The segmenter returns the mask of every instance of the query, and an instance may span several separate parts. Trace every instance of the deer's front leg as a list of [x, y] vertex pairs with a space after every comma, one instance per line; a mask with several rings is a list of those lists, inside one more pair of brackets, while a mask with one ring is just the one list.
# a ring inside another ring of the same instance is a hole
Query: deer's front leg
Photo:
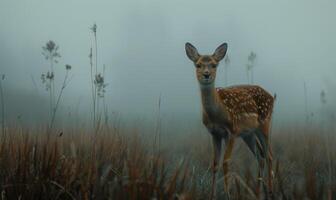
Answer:
[[230, 136], [230, 135], [226, 138], [225, 139], [225, 146], [224, 159], [223, 163], [224, 179], [224, 189], [227, 196], [227, 198], [229, 198], [228, 180], [229, 162], [230, 161], [233, 149], [235, 140], [234, 136]]
[[218, 136], [214, 133], [212, 131], [212, 136], [214, 155], [213, 159], [212, 172], [212, 186], [211, 190], [210, 199], [215, 199], [216, 193], [217, 184], [216, 183], [218, 167], [220, 159], [221, 154], [222, 142], [222, 138]]

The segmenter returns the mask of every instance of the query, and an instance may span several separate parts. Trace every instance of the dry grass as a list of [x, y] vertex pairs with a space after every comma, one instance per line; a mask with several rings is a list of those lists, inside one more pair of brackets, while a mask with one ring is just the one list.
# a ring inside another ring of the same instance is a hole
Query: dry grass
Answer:
[[[34, 131], [17, 128], [7, 130], [7, 137], [2, 136], [0, 144], [0, 163], [1, 199], [8, 199], [207, 199], [209, 193], [211, 172], [209, 169], [212, 157], [212, 151], [208, 134], [194, 134], [182, 136], [168, 142], [163, 142], [160, 153], [153, 151], [149, 135], [142, 135], [136, 131], [120, 131], [105, 130], [95, 138], [92, 134], [79, 130], [75, 133], [65, 132], [61, 135], [54, 135], [48, 138], [44, 131]], [[275, 172], [274, 189], [276, 199], [336, 199], [336, 172], [335, 168], [336, 148], [331, 141], [336, 141], [335, 136], [329, 136], [323, 135], [311, 128], [309, 132], [296, 128], [277, 130], [273, 135], [272, 140], [275, 160], [274, 168]], [[230, 166], [230, 194], [233, 199], [255, 199], [256, 180], [255, 175], [257, 171], [254, 159], [243, 143], [238, 142]], [[218, 187], [223, 188], [223, 178], [219, 179]]]

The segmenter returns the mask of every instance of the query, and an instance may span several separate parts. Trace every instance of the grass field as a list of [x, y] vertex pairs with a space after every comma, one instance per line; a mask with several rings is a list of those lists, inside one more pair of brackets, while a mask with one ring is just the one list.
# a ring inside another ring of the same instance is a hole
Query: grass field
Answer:
[[[153, 145], [154, 135], [142, 132], [136, 129], [128, 130], [105, 129], [96, 134], [81, 130], [65, 131], [61, 133], [53, 133], [48, 136], [43, 129], [37, 130], [18, 128], [8, 128], [5, 135], [1, 136], [0, 151], [0, 163], [1, 199], [8, 199], [207, 199], [210, 191], [212, 148], [210, 141], [210, 136], [206, 133], [191, 133], [179, 136], [173, 133], [162, 136], [160, 144]], [[272, 134], [272, 145], [274, 153], [274, 191], [275, 199], [336, 199], [336, 148], [334, 144], [336, 136], [332, 134], [328, 135], [313, 127], [307, 128], [276, 128]], [[236, 144], [230, 166], [229, 180], [230, 196], [234, 199], [256, 199], [255, 195], [257, 166], [256, 162], [246, 146], [239, 140]], [[223, 178], [221, 173], [218, 183], [218, 196], [221, 197], [223, 190]]]

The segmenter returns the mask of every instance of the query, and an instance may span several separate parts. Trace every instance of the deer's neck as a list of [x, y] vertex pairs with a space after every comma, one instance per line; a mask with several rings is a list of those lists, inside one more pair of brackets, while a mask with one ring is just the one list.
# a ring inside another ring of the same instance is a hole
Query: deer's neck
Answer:
[[200, 86], [201, 92], [201, 96], [203, 111], [208, 114], [206, 115], [213, 116], [215, 116], [214, 117], [220, 114], [223, 108], [223, 107], [220, 103], [220, 99], [217, 93], [213, 82], [212, 84], [206, 85], [202, 85]]

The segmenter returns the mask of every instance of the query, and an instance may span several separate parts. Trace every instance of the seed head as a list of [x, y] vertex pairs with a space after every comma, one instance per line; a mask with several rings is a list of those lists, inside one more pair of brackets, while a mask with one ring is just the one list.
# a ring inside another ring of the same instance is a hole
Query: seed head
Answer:
[[320, 94], [320, 100], [322, 104], [326, 104], [327, 103], [326, 94], [324, 90], [322, 90]]
[[54, 78], [54, 73], [52, 72], [47, 72], [46, 78], [50, 80], [53, 80]]
[[95, 83], [98, 85], [104, 84], [104, 78], [101, 74], [97, 74], [95, 77]]
[[45, 74], [41, 74], [41, 79], [42, 83], [45, 83], [46, 81], [46, 75]]
[[66, 70], [71, 70], [72, 67], [70, 66], [72, 65], [66, 64], [65, 66]]
[[98, 90], [98, 91], [97, 95], [102, 98], [102, 96], [103, 98], [106, 91], [105, 89], [107, 85], [104, 80], [104, 76], [103, 75], [99, 73], [99, 75], [98, 73], [95, 77], [95, 81], [94, 82]]
[[53, 62], [57, 63], [57, 58], [61, 57], [61, 56], [58, 52], [59, 46], [57, 46], [55, 42], [51, 40], [49, 40], [46, 44], [46, 45], [42, 47], [43, 51], [42, 53], [45, 57], [45, 59], [55, 61]]
[[96, 34], [97, 28], [97, 26], [95, 22], [91, 28], [90, 28], [94, 34]]

